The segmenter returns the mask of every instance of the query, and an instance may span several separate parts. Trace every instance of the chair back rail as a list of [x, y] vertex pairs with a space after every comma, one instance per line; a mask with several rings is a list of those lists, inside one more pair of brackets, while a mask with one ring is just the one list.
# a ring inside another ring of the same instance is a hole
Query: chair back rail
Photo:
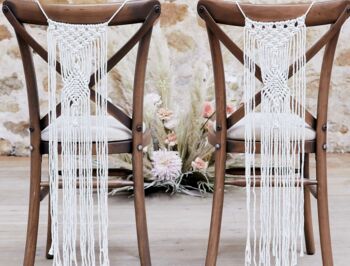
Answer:
[[[48, 62], [48, 53], [30, 34], [25, 27], [23, 23], [37, 25], [47, 25], [46, 19], [37, 4], [32, 1], [22, 0], [6, 0], [3, 4], [3, 12], [15, 30], [22, 57], [26, 82], [30, 119], [30, 130], [36, 142], [40, 141], [41, 130], [48, 126], [48, 113], [40, 120], [40, 112], [39, 99], [34, 65], [32, 55], [32, 50], [38, 54], [44, 61]], [[122, 25], [138, 23], [142, 23], [140, 27], [136, 32], [107, 62], [107, 70], [108, 72], [120, 62], [129, 52], [134, 47], [140, 42], [139, 48], [145, 50], [142, 56], [138, 56], [136, 60], [136, 69], [134, 77], [134, 95], [137, 95], [137, 100], [133, 102], [133, 117], [137, 117], [139, 121], [135, 122], [137, 125], [142, 124], [143, 90], [147, 60], [151, 32], [154, 24], [160, 14], [160, 3], [156, 0], [139, 0], [141, 1], [130, 2], [123, 8], [116, 18], [114, 18], [108, 26]], [[43, 5], [51, 19], [67, 23], [95, 24], [107, 21], [109, 17], [118, 7], [121, 3], [117, 4], [87, 5]], [[133, 119], [127, 115], [119, 108], [108, 101], [107, 108], [108, 113], [119, 121], [128, 128], [132, 130]], [[96, 93], [93, 88], [95, 84], [94, 73], [92, 73], [89, 85], [90, 89], [90, 100], [95, 101]], [[61, 106], [59, 103], [56, 108], [58, 117], [61, 112]], [[60, 74], [60, 63], [57, 61], [57, 73]]]
[[[222, 62], [222, 55], [221, 50], [217, 43], [222, 43], [243, 65], [244, 61], [244, 52], [230, 38], [218, 24], [222, 24], [243, 27], [245, 23], [245, 18], [234, 1], [199, 0], [198, 5], [198, 13], [206, 23], [211, 51], [213, 64], [215, 88], [216, 99], [218, 108], [217, 113], [217, 134], [231, 127], [244, 117], [244, 103], [232, 114], [226, 119], [226, 112], [224, 108], [219, 108], [220, 104], [225, 104], [225, 87], [224, 66]], [[329, 89], [332, 68], [336, 46], [340, 31], [343, 25], [350, 15], [350, 0], [338, 0], [336, 1], [316, 2], [311, 9], [307, 16], [306, 21], [307, 27], [331, 24], [329, 30], [315, 43], [306, 51], [306, 61], [308, 62], [324, 47], [326, 47], [323, 57], [323, 65], [320, 75], [320, 82], [317, 102], [318, 102], [317, 114], [316, 118], [306, 109], [305, 118], [305, 122], [313, 128], [319, 134], [326, 134], [325, 130], [326, 126]], [[304, 14], [310, 5], [310, 3], [304, 4], [255, 5], [249, 4], [241, 4], [242, 9], [249, 18], [259, 21], [281, 21], [295, 18]], [[256, 66], [256, 78], [261, 82], [261, 71], [259, 66]], [[256, 106], [261, 103], [261, 91], [255, 95]], [[293, 63], [290, 67], [289, 79], [293, 74]], [[322, 132], [317, 129], [323, 128]]]
[[[116, 6], [121, 5], [121, 1], [119, 4], [113, 3], [95, 5], [91, 4], [68, 5], [66, 4], [48, 4], [43, 6], [50, 18], [56, 21], [75, 24], [97, 24], [106, 22], [116, 10]], [[139, 0], [129, 2], [125, 8], [110, 22], [110, 26], [140, 23], [144, 22], [150, 11], [155, 5], [159, 5], [158, 0]], [[3, 4], [9, 7], [18, 20], [22, 23], [40, 25], [47, 25], [47, 20], [36, 3], [32, 0], [5, 0]]]
[[[274, 5], [258, 4], [246, 4], [242, 3], [241, 6], [247, 16], [257, 21], [267, 22], [268, 21], [281, 21], [295, 18], [304, 14], [311, 3], [293, 4], [278, 4]], [[220, 24], [224, 24], [236, 26], [244, 26], [245, 22], [244, 17], [234, 1], [199, 0], [198, 7], [205, 7], [212, 16], [215, 21]], [[350, 0], [334, 0], [330, 1], [315, 2], [306, 20], [306, 26], [317, 26], [335, 23], [339, 16], [350, 3]]]

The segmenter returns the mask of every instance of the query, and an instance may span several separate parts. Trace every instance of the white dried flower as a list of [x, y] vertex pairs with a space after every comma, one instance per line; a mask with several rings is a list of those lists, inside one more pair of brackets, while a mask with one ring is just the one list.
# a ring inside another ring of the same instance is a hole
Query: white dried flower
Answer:
[[144, 99], [145, 105], [149, 105], [148, 104], [158, 107], [162, 104], [161, 96], [159, 94], [155, 93], [149, 93], [147, 94], [146, 94]]
[[153, 176], [159, 180], [164, 181], [173, 181], [178, 177], [179, 177], [181, 173], [182, 163], [181, 159], [176, 151], [158, 150], [160, 151], [157, 151], [153, 152], [153, 163], [152, 161], [153, 167], [152, 171]]

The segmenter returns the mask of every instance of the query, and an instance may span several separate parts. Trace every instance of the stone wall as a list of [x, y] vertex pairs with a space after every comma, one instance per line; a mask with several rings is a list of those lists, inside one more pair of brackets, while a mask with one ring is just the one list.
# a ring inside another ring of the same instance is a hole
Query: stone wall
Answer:
[[[211, 83], [203, 91], [208, 99], [212, 101], [213, 94], [211, 62], [205, 27], [203, 23], [196, 13], [196, 1], [190, 0], [162, 1], [162, 15], [154, 31], [151, 47], [147, 77], [146, 92], [161, 91], [175, 112], [187, 112], [191, 109], [190, 97], [185, 96], [197, 82]], [[29, 136], [28, 129], [28, 111], [24, 77], [19, 52], [13, 30], [1, 13], [0, 18], [0, 146], [0, 155], [12, 155], [23, 156], [28, 155]], [[342, 32], [336, 56], [330, 95], [329, 116], [329, 150], [336, 152], [350, 152], [350, 134], [349, 130], [350, 106], [350, 44], [347, 37], [350, 32], [350, 22], [346, 22]], [[132, 95], [132, 78], [133, 66], [136, 52], [134, 48], [130, 57], [122, 62], [110, 75], [110, 98], [130, 114], [131, 108], [130, 103]], [[242, 67], [233, 58], [227, 50], [223, 49], [226, 67], [225, 71], [227, 80], [228, 96], [236, 105], [241, 101], [242, 95], [241, 85], [242, 73]], [[307, 73], [308, 77], [308, 106], [314, 113], [316, 106], [318, 75], [321, 64], [321, 57], [319, 56], [310, 62]], [[34, 60], [37, 67], [37, 71], [41, 108], [41, 113], [44, 114], [47, 108], [47, 67], [38, 56], [34, 54]], [[136, 30], [138, 26], [128, 26], [116, 28], [110, 36], [110, 53], [118, 47]], [[45, 32], [42, 27], [29, 27], [30, 32], [45, 46], [46, 41]], [[308, 44], [313, 43], [327, 28], [322, 27], [308, 30]], [[105, 0], [42, 0], [42, 2], [59, 3], [101, 3]], [[241, 29], [235, 29], [225, 26], [224, 30], [241, 45], [242, 44]], [[263, 0], [254, 2], [276, 3], [285, 1]], [[160, 81], [167, 81], [168, 86], [162, 86]]]

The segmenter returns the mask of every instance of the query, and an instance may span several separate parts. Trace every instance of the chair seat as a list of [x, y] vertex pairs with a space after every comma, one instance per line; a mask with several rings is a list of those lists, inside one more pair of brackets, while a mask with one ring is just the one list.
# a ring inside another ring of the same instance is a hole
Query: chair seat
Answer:
[[[261, 141], [261, 130], [262, 126], [267, 119], [268, 119], [268, 115], [263, 113], [254, 113], [256, 114], [251, 114], [243, 118], [237, 123], [229, 129], [228, 128], [227, 137], [228, 139], [237, 140], [244, 140], [245, 138], [245, 124], [248, 118], [249, 119], [254, 116], [255, 132], [256, 141]], [[309, 125], [304, 122], [305, 126], [305, 140], [315, 140], [316, 138], [316, 134], [315, 130], [310, 127]], [[288, 114], [285, 119], [287, 119], [292, 122], [296, 120], [299, 124], [302, 119], [298, 116], [293, 114]], [[214, 125], [214, 129], [216, 128]]]
[[[107, 121], [107, 135], [108, 141], [116, 141], [131, 140], [132, 138], [132, 134], [131, 130], [126, 127], [120, 122], [116, 119], [110, 116], [108, 116]], [[62, 131], [64, 126], [63, 122], [63, 118], [61, 116], [56, 119], [58, 134], [58, 141], [61, 141], [62, 135]], [[97, 120], [96, 116], [90, 116], [92, 127], [92, 138], [95, 139], [96, 137], [97, 128], [96, 124]], [[41, 139], [44, 141], [49, 141], [49, 134], [50, 130], [52, 127], [52, 125], [50, 125], [44, 129], [41, 134]], [[143, 126], [145, 132], [145, 125], [144, 127]]]

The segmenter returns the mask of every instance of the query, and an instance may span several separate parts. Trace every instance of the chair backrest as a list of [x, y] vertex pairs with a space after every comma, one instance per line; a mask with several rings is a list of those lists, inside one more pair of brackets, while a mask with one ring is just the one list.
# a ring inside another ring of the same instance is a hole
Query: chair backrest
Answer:
[[[217, 131], [226, 132], [226, 129], [231, 127], [244, 117], [244, 105], [237, 109], [230, 117], [226, 118], [226, 101], [224, 67], [220, 45], [221, 42], [243, 65], [244, 61], [244, 53], [228, 36], [217, 24], [222, 24], [243, 27], [245, 24], [245, 18], [235, 1], [199, 0], [198, 7], [198, 12], [201, 17], [206, 23], [212, 57], [214, 71], [215, 89], [217, 108]], [[306, 51], [306, 63], [312, 58], [325, 46], [319, 86], [318, 99], [317, 116], [315, 117], [307, 110], [305, 116], [306, 123], [316, 130], [318, 142], [322, 145], [326, 140], [327, 118], [329, 88], [334, 56], [341, 27], [350, 15], [350, 0], [335, 0], [337, 1], [316, 2], [312, 7], [306, 18], [306, 27], [331, 24], [329, 30], [315, 43]], [[262, 5], [244, 4], [240, 5], [248, 17], [256, 21], [282, 21], [298, 17], [305, 13], [311, 3], [299, 4]], [[256, 106], [261, 103], [261, 91], [255, 95]], [[261, 81], [261, 72], [259, 66], [256, 66], [256, 78]], [[293, 76], [292, 65], [290, 68], [289, 77]]]
[[[133, 106], [133, 116], [131, 118], [116, 106], [108, 102], [107, 108], [110, 115], [117, 119], [130, 130], [142, 128], [143, 106], [143, 99], [146, 67], [149, 47], [153, 26], [161, 12], [159, 0], [138, 0], [140, 1], [129, 2], [113, 20], [109, 24], [109, 26], [125, 25], [130, 24], [141, 23], [140, 27], [132, 37], [108, 60], [107, 69], [108, 72], [120, 62], [129, 52], [132, 48], [138, 44], [138, 49], [134, 79]], [[38, 54], [43, 60], [48, 61], [48, 53], [31, 35], [22, 24], [47, 25], [47, 20], [37, 4], [32, 0], [6, 0], [3, 4], [3, 12], [13, 27], [15, 31], [21, 53], [25, 75], [29, 108], [30, 124], [30, 131], [37, 134], [31, 134], [31, 144], [40, 142], [40, 133], [48, 124], [48, 114], [40, 119], [40, 110], [37, 84], [32, 55], [32, 50]], [[85, 5], [57, 5], [52, 4], [43, 6], [49, 17], [56, 21], [75, 24], [94, 24], [106, 22], [119, 7], [121, 3], [116, 4]], [[89, 85], [90, 89], [90, 100], [95, 101], [96, 94], [93, 88], [95, 84], [94, 73], [92, 73]], [[61, 106], [59, 103], [56, 109], [58, 115], [60, 114]], [[60, 73], [60, 65], [58, 62], [57, 67], [57, 72]], [[142, 129], [137, 131], [142, 135]]]

